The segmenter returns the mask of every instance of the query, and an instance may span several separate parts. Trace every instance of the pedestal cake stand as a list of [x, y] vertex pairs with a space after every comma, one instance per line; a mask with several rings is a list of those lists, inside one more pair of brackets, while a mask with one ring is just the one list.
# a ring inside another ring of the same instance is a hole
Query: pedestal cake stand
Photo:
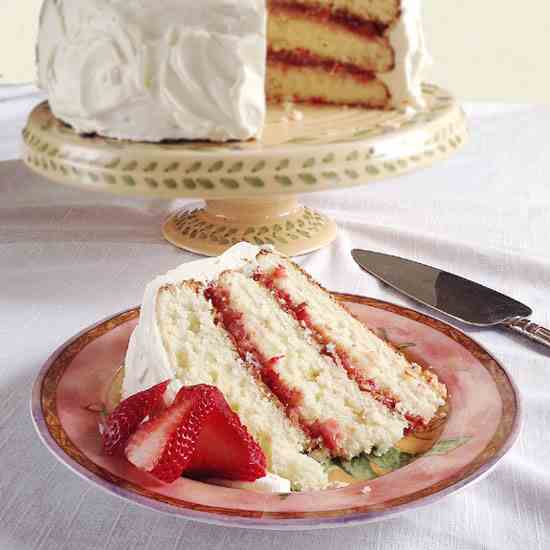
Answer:
[[202, 142], [142, 143], [79, 135], [54, 117], [46, 102], [37, 106], [31, 114], [24, 132], [24, 161], [32, 170], [54, 182], [125, 195], [147, 196], [157, 198], [200, 198], [206, 201], [206, 208], [181, 210], [172, 214], [162, 227], [165, 238], [176, 246], [205, 255], [218, 255], [237, 242], [244, 240], [258, 245], [269, 243], [288, 255], [304, 254], [329, 244], [336, 236], [336, 224], [325, 215], [299, 205], [296, 194], [362, 185], [371, 181], [400, 175], [428, 165], [455, 152], [466, 141], [467, 131], [464, 113], [450, 94], [434, 85], [423, 85], [428, 109], [416, 113], [310, 106], [289, 113], [279, 106], [269, 106], [266, 127], [261, 140], [221, 144]]

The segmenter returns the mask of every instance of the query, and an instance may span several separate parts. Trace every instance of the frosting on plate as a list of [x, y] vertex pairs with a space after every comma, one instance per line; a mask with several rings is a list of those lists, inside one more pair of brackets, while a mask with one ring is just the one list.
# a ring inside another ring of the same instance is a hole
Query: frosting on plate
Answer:
[[258, 479], [253, 482], [237, 481], [221, 479], [209, 479], [208, 482], [217, 485], [238, 489], [242, 489], [266, 493], [291, 493], [291, 485], [290, 480], [269, 472], [265, 476]]

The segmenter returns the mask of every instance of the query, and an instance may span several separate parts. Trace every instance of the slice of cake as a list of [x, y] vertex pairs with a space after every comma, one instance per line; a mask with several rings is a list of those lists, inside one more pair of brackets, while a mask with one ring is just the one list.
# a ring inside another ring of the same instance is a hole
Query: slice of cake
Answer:
[[405, 357], [372, 332], [362, 323], [355, 318], [326, 291], [296, 265], [281, 255], [271, 252], [261, 252], [257, 259], [258, 269], [253, 278], [270, 291], [282, 308], [299, 321], [312, 336], [357, 385], [364, 392], [370, 395], [389, 410], [397, 412], [407, 423], [411, 429], [426, 426], [442, 403], [447, 391], [433, 373], [408, 362]]
[[383, 454], [400, 440], [407, 431], [426, 426], [445, 402], [446, 390], [433, 373], [412, 363], [365, 327], [296, 265], [276, 252], [241, 243], [219, 258], [193, 262], [157, 279], [147, 287], [139, 323], [131, 338], [125, 362], [123, 397], [127, 397], [170, 378], [166, 400], [170, 401], [183, 386], [210, 385], [219, 389], [230, 407], [265, 453], [268, 471], [292, 482], [294, 489], [322, 489], [329, 486], [326, 471], [320, 462], [332, 458], [350, 459], [363, 453]]
[[418, 0], [204, 0], [198, 3], [190, 0], [170, 0], [113, 2], [108, 0], [45, 0], [41, 12], [37, 53], [38, 82], [47, 93], [52, 113], [81, 133], [141, 141], [159, 141], [170, 139], [246, 140], [261, 135], [265, 119], [266, 101], [294, 101], [378, 108], [423, 107], [420, 79], [426, 59]]

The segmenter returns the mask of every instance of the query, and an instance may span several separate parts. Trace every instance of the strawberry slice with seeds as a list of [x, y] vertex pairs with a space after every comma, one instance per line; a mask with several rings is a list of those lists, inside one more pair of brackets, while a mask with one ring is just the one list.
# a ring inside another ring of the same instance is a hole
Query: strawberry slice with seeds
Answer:
[[126, 450], [126, 455], [129, 461], [137, 467], [166, 482], [174, 481], [183, 474], [195, 477], [213, 477], [236, 480], [252, 481], [266, 475], [266, 459], [263, 452], [231, 409], [218, 389], [213, 386], [198, 385], [183, 388], [179, 391], [173, 404], [158, 416], [141, 425], [130, 438]]
[[199, 427], [198, 416], [190, 414], [193, 406], [189, 403], [175, 403], [157, 416], [142, 424], [129, 439], [125, 451], [128, 461], [140, 469], [148, 472], [159, 479], [166, 482], [173, 482], [180, 476], [190, 461], [195, 448], [195, 443]]
[[197, 477], [214, 477], [225, 479], [248, 481], [253, 481], [266, 475], [266, 458], [264, 452], [229, 406], [222, 393], [216, 388], [212, 386], [197, 386], [189, 388], [183, 388], [179, 391], [176, 400], [182, 402], [196, 401], [201, 398], [200, 394], [206, 396], [207, 405], [205, 418], [201, 424], [194, 453], [191, 462], [186, 470], [186, 475]]
[[129, 438], [147, 416], [151, 416], [158, 413], [159, 409], [163, 406], [163, 396], [170, 381], [167, 380], [159, 384], [141, 392], [135, 394], [122, 401], [106, 419], [103, 428], [102, 436], [104, 453], [111, 455], [121, 453], [124, 449]]

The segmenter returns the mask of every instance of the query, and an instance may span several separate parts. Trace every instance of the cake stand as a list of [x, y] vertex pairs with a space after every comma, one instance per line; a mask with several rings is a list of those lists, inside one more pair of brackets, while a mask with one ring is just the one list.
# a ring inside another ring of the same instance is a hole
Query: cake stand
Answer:
[[186, 197], [205, 199], [206, 208], [176, 210], [164, 223], [163, 234], [174, 245], [203, 255], [217, 255], [239, 241], [247, 241], [253, 244], [273, 244], [280, 251], [289, 255], [303, 254], [328, 245], [336, 236], [336, 225], [331, 219], [320, 213], [299, 205], [297, 194], [362, 185], [371, 181], [397, 176], [428, 165], [455, 152], [466, 141], [467, 131], [464, 113], [450, 94], [435, 85], [423, 85], [427, 109], [421, 112], [379, 111], [340, 107], [300, 106], [298, 111], [287, 112], [283, 107], [270, 106], [262, 139], [257, 141], [220, 143], [190, 142], [142, 143], [79, 135], [55, 118], [45, 101], [34, 109], [23, 132], [25, 163], [34, 171], [53, 182], [119, 194], [171, 199]]

